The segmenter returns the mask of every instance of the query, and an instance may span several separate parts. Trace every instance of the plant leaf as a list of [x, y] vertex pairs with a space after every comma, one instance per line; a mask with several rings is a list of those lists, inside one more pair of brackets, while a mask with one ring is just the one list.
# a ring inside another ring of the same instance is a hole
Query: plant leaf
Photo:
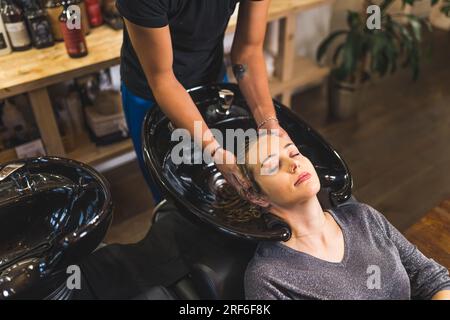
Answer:
[[340, 54], [341, 53], [343, 48], [345, 44], [346, 43], [343, 43], [339, 45], [336, 49], [333, 56], [332, 60], [334, 65], [336, 65]]
[[348, 31], [346, 30], [339, 30], [335, 32], [334, 32], [327, 37], [327, 38], [323, 40], [319, 47], [317, 51], [316, 57], [317, 61], [320, 61], [328, 48], [329, 48], [330, 44], [339, 36], [348, 33]]
[[411, 15], [407, 15], [409, 22], [412, 28], [415, 39], [419, 42], [421, 42], [422, 38], [422, 27], [420, 19], [415, 16]]

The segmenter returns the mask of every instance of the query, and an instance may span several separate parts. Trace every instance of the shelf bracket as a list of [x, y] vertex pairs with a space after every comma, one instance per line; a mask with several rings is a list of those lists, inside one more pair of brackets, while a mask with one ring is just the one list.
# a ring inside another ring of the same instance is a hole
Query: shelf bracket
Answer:
[[46, 87], [35, 90], [31, 91], [28, 93], [35, 119], [39, 129], [41, 137], [47, 153], [47, 155], [65, 157], [65, 151], [62, 139], [58, 127], [47, 89]]

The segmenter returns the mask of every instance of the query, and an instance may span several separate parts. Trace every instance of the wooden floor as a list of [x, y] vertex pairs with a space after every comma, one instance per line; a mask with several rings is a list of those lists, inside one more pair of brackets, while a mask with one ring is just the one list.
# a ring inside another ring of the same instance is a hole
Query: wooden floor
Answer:
[[147, 232], [151, 224], [152, 210], [154, 206], [152, 196], [139, 168], [137, 161], [134, 161], [104, 174], [110, 183], [112, 196], [115, 206], [113, 222], [105, 238], [105, 243], [120, 243], [124, 244], [137, 242], [143, 238]]
[[[349, 166], [354, 179], [354, 193], [358, 200], [370, 204], [384, 214], [398, 228], [402, 231], [417, 221], [431, 209], [446, 199], [450, 199], [450, 66], [448, 58], [450, 54], [450, 34], [436, 30], [433, 36], [435, 46], [431, 62], [424, 63], [420, 80], [412, 83], [409, 72], [403, 71], [370, 85], [364, 104], [360, 108], [357, 118], [344, 121], [331, 121], [327, 119], [326, 98], [323, 89], [319, 88], [296, 95], [292, 102], [293, 109], [318, 130], [341, 154]], [[153, 203], [145, 182], [141, 176], [136, 161], [106, 174], [112, 185], [112, 192], [116, 205], [115, 218], [106, 240], [110, 242], [130, 243], [141, 239], [149, 228]]]

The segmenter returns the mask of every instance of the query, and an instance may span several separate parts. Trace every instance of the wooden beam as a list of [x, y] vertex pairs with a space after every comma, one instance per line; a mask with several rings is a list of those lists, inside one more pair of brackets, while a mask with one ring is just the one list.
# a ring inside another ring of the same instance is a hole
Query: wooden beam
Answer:
[[293, 92], [289, 90], [284, 92], [283, 92], [281, 96], [281, 103], [287, 107], [291, 108], [292, 93]]
[[[277, 60], [277, 64], [275, 76], [282, 82], [288, 82], [292, 79], [295, 60], [295, 38], [296, 16], [292, 13], [280, 20], [279, 55]], [[290, 101], [291, 91], [283, 91], [282, 98], [282, 103], [289, 107], [290, 107]]]
[[65, 156], [65, 151], [54, 113], [48, 93], [46, 87], [28, 92], [34, 115], [40, 132], [41, 138], [46, 149], [47, 155], [58, 156]]
[[276, 76], [282, 81], [289, 81], [292, 77], [292, 73], [294, 65], [295, 53], [295, 30], [296, 20], [294, 14], [289, 14], [284, 18], [280, 20], [280, 26], [279, 49], [279, 56], [277, 60]]

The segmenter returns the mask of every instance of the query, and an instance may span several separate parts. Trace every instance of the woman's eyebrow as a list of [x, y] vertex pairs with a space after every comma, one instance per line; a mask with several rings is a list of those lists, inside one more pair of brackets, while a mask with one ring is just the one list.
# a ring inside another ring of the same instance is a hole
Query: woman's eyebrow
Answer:
[[[272, 157], [276, 155], [274, 154], [270, 154], [267, 158], [263, 160], [261, 164], [261, 168], [263, 167], [264, 163], [270, 159]], [[290, 142], [291, 143], [287, 143], [284, 147], [284, 149], [289, 147], [290, 146], [294, 145], [294, 143]]]
[[287, 143], [284, 147], [284, 149], [290, 146], [294, 145], [294, 143], [290, 142], [291, 143]]

